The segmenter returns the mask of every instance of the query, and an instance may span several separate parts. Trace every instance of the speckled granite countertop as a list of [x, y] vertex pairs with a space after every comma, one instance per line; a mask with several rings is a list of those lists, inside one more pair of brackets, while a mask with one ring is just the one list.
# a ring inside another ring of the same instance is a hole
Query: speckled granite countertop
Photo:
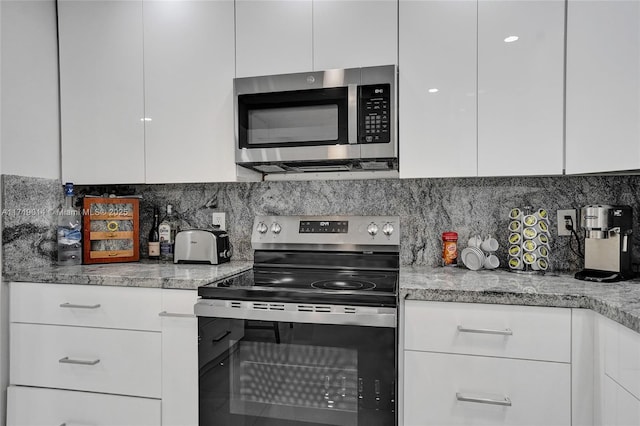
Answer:
[[195, 290], [201, 285], [220, 280], [252, 268], [252, 262], [232, 261], [221, 265], [187, 264], [177, 264], [154, 262], [126, 263], [71, 266], [60, 267], [56, 266], [27, 269], [3, 274], [3, 278], [5, 282], [15, 281], [26, 282], [80, 284], [114, 286], [147, 287], [156, 288], [189, 289]]
[[[580, 281], [567, 274], [526, 275], [500, 270], [470, 271], [464, 268], [402, 267], [400, 273], [400, 297], [405, 299], [452, 302], [503, 304], [591, 309], [640, 333], [640, 280], [605, 284]], [[195, 289], [199, 286], [231, 276], [252, 268], [252, 262], [234, 261], [220, 265], [197, 265], [173, 264], [150, 262], [34, 268], [4, 274], [3, 281], [57, 283], [187, 289]]]
[[400, 273], [400, 297], [406, 299], [436, 301], [540, 306], [575, 308], [588, 308], [633, 330], [640, 333], [640, 281], [636, 280], [616, 283], [596, 283], [577, 280], [568, 274], [529, 275], [512, 273], [504, 270], [491, 270], [470, 271], [464, 268], [403, 267]]

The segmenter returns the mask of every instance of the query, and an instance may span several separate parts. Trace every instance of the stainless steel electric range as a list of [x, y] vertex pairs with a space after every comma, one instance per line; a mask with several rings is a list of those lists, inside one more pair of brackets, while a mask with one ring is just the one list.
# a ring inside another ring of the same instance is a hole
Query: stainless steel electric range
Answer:
[[225, 425], [280, 426], [295, 425], [392, 426], [397, 424], [396, 382], [397, 370], [397, 309], [399, 257], [399, 218], [394, 216], [260, 216], [255, 219], [251, 240], [254, 251], [254, 266], [252, 270], [199, 288], [200, 299], [194, 308], [199, 324], [199, 422], [201, 426]]

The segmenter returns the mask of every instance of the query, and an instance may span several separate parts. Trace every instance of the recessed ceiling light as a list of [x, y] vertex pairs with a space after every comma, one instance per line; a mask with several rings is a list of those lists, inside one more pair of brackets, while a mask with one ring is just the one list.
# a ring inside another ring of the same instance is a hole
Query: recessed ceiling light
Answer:
[[436, 88], [431, 88], [427, 90], [429, 91], [427, 92], [432, 93], [436, 93], [440, 90]]
[[504, 39], [504, 42], [509, 43], [511, 43], [516, 41], [520, 38], [518, 36], [512, 35], [514, 36], [509, 36]]

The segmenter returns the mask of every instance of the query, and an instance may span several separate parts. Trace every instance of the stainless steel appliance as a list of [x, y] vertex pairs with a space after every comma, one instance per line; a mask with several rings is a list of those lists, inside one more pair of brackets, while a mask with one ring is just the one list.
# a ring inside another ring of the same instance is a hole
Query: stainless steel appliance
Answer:
[[585, 269], [577, 273], [574, 277], [584, 280], [610, 282], [628, 279], [633, 276], [631, 261], [632, 207], [620, 205], [589, 205], [581, 208], [580, 223], [585, 232]]
[[399, 258], [399, 219], [393, 216], [285, 216], [263, 216], [255, 219], [252, 237], [254, 264], [253, 269], [223, 281], [200, 287], [195, 311], [199, 322], [199, 417], [201, 426], [226, 425], [284, 426], [293, 425], [393, 426], [397, 424], [396, 389], [397, 361], [397, 298]]
[[398, 163], [397, 122], [397, 67], [393, 65], [373, 67], [331, 70], [270, 76], [240, 78], [234, 79], [234, 98], [236, 133], [236, 164], [265, 173], [397, 170]]
[[220, 264], [229, 261], [232, 253], [228, 235], [225, 231], [217, 230], [185, 230], [177, 233], [175, 239], [175, 244], [174, 263], [199, 263]]

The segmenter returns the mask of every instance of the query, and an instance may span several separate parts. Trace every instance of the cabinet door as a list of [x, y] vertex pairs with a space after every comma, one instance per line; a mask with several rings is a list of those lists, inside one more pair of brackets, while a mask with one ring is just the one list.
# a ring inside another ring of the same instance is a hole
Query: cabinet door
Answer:
[[[479, 0], [478, 5], [478, 175], [483, 176], [534, 175], [563, 174], [563, 139], [564, 19], [565, 3], [561, 0], [537, 1], [507, 1]], [[517, 37], [517, 41], [507, 42]]]
[[309, 71], [313, 69], [312, 56], [312, 0], [236, 0], [236, 76], [240, 77]]
[[424, 1], [400, 0], [399, 11], [399, 56], [400, 164], [399, 168], [400, 176], [404, 178], [471, 176], [477, 175], [476, 80], [477, 1]]
[[612, 379], [605, 375], [603, 378], [602, 424], [609, 426], [635, 426], [640, 424], [640, 401]]
[[313, 66], [316, 70], [397, 64], [398, 14], [398, 0], [313, 0]]
[[145, 175], [144, 164], [144, 123], [142, 1], [89, 1], [59, 0], [58, 6], [60, 78], [62, 180], [82, 184], [143, 183]]
[[608, 1], [569, 0], [567, 16], [566, 133], [566, 170], [567, 174], [640, 169], [640, 0]]
[[[433, 353], [412, 351], [405, 351], [404, 426], [440, 425], [495, 425], [554, 425], [571, 425], [570, 365], [561, 363]], [[489, 399], [497, 403], [483, 403], [477, 400], [468, 401], [468, 398]]]
[[163, 291], [162, 332], [162, 425], [185, 426], [198, 426], [198, 322], [194, 314], [194, 305], [197, 299], [197, 292], [193, 290], [171, 290], [165, 289]]
[[147, 121], [145, 139], [146, 183], [209, 182], [235, 181], [235, 171], [232, 92], [234, 72], [234, 4], [232, 0], [215, 1], [144, 1], [144, 47], [145, 105]]

